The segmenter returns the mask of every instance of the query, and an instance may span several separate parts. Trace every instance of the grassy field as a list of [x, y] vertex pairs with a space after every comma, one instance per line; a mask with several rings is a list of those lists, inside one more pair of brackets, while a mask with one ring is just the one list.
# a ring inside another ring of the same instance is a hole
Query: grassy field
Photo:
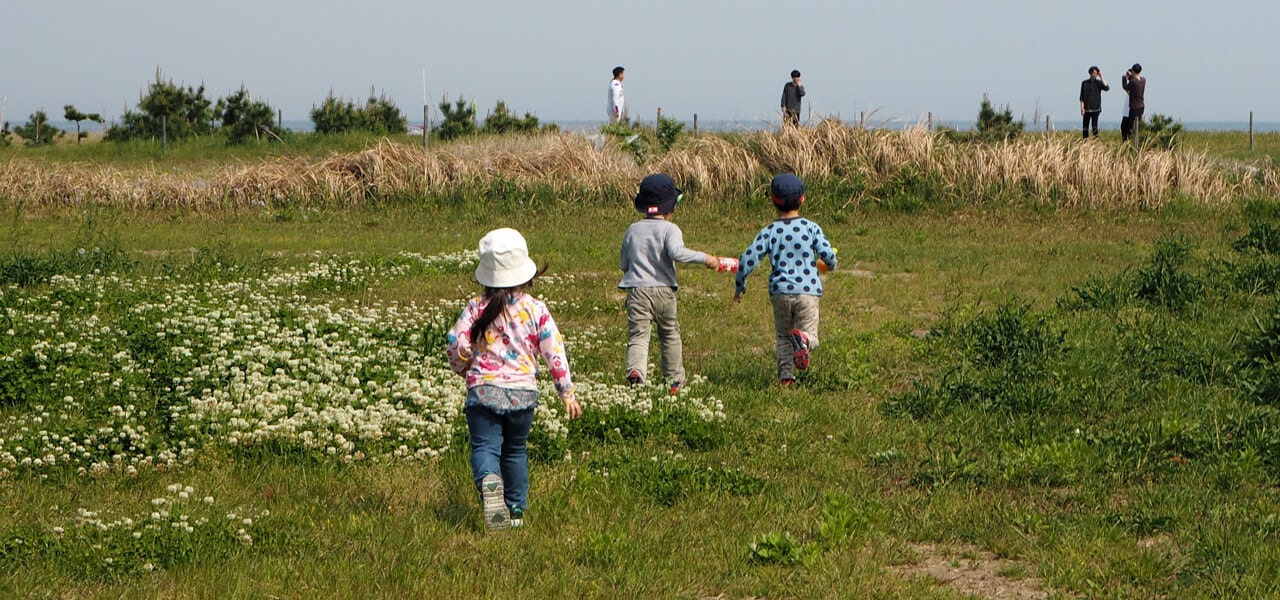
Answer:
[[[681, 269], [681, 320], [691, 384], [680, 397], [622, 387], [625, 325], [615, 257], [622, 233], [636, 215], [626, 197], [576, 204], [536, 197], [506, 202], [457, 196], [348, 209], [263, 207], [202, 214], [97, 208], [7, 209], [0, 227], [0, 307], [0, 515], [1, 595], [17, 597], [526, 597], [841, 598], [1080, 597], [1265, 597], [1280, 594], [1275, 543], [1280, 534], [1276, 293], [1280, 290], [1280, 205], [1266, 198], [1208, 205], [1181, 198], [1157, 210], [1070, 210], [1014, 205], [887, 208], [837, 197], [838, 183], [816, 182], [804, 210], [840, 249], [841, 269], [827, 275], [820, 348], [796, 389], [776, 388], [764, 272], [754, 275], [742, 305], [732, 303], [732, 278], [698, 268]], [[441, 333], [471, 292], [474, 244], [486, 230], [518, 227], [550, 270], [538, 287], [564, 329], [586, 416], [567, 423], [551, 408], [539, 415], [530, 509], [525, 528], [489, 535], [481, 526], [457, 410], [462, 382], [442, 371]], [[734, 257], [773, 215], [764, 197], [694, 194], [675, 215], [690, 247]]]

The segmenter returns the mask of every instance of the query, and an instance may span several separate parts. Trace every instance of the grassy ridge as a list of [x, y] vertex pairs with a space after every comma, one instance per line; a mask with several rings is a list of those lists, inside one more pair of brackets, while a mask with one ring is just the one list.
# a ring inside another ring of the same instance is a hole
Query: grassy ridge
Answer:
[[[225, 161], [208, 160], [212, 141], [204, 140], [178, 150], [174, 162], [137, 159], [137, 149], [96, 150], [62, 147], [38, 151], [63, 156], [87, 156], [91, 162], [39, 161], [16, 152], [0, 174], [0, 199], [29, 211], [93, 205], [129, 208], [216, 211], [260, 207], [311, 208], [420, 202], [424, 197], [439, 202], [457, 202], [460, 197], [483, 195], [502, 202], [541, 198], [588, 204], [624, 195], [647, 172], [660, 171], [670, 173], [681, 185], [710, 199], [753, 193], [779, 171], [793, 171], [846, 205], [872, 204], [911, 209], [926, 206], [967, 206], [1011, 203], [1066, 208], [1153, 208], [1184, 198], [1209, 205], [1276, 193], [1280, 186], [1273, 161], [1260, 160], [1254, 164], [1213, 160], [1195, 152], [1142, 150], [1110, 142], [1084, 143], [1070, 136], [1025, 136], [1012, 143], [980, 144], [949, 141], [946, 136], [917, 129], [904, 131], [864, 130], [828, 120], [810, 128], [736, 135], [687, 137], [667, 153], [649, 157], [640, 165], [624, 146], [612, 141], [599, 148], [581, 135], [544, 135], [521, 138], [480, 138], [433, 146], [426, 153], [405, 139], [381, 141], [358, 152], [340, 151], [361, 138], [341, 138], [333, 143], [337, 152], [317, 157], [321, 145], [314, 136], [295, 146], [269, 147], [226, 150]], [[121, 152], [119, 157], [92, 158], [95, 152]]]

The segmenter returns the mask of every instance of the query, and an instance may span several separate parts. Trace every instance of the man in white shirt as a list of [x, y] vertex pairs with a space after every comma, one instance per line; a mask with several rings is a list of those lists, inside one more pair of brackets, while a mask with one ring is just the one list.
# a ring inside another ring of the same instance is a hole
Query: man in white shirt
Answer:
[[625, 70], [622, 66], [618, 66], [613, 69], [613, 78], [610, 83], [608, 102], [609, 123], [614, 124], [625, 121], [625, 103], [623, 85], [623, 81], [625, 74]]

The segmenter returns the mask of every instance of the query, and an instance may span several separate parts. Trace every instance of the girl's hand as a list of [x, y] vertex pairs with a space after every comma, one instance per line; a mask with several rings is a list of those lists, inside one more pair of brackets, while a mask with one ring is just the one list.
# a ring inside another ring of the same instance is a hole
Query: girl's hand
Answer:
[[574, 396], [571, 394], [563, 399], [566, 413], [569, 419], [574, 419], [580, 417], [582, 413], [582, 409]]

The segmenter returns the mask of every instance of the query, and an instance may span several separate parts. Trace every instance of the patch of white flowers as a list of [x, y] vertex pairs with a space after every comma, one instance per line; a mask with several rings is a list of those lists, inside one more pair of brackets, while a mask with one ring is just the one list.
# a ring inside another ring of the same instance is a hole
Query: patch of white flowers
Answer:
[[[299, 452], [343, 462], [429, 459], [449, 450], [455, 427], [466, 427], [460, 413], [466, 393], [462, 380], [446, 367], [442, 334], [454, 321], [465, 297], [425, 305], [334, 299], [331, 291], [363, 290], [419, 270], [466, 271], [476, 262], [474, 250], [433, 256], [403, 254], [380, 262], [317, 254], [306, 267], [274, 271], [259, 279], [191, 283], [175, 277], [134, 278], [101, 273], [55, 277], [48, 286], [0, 288], [0, 375], [0, 479], [25, 472], [43, 477], [55, 469], [72, 469], [82, 474], [117, 473], [132, 477], [145, 468], [165, 468], [187, 463], [204, 447]], [[695, 378], [674, 398], [597, 382], [576, 373], [579, 400], [588, 412], [651, 411], [656, 403], [673, 403], [708, 421], [724, 420], [723, 406], [713, 398], [699, 398], [688, 392], [703, 383]], [[558, 438], [568, 433], [549, 382], [544, 382], [535, 426]], [[563, 327], [571, 354], [603, 351], [608, 336], [591, 327], [579, 333]], [[572, 282], [572, 276], [539, 280], [542, 285]]]
[[[270, 512], [266, 510], [249, 515], [235, 512], [223, 512], [213, 506], [215, 502], [211, 495], [200, 499], [192, 486], [176, 483], [168, 486], [163, 495], [150, 500], [148, 505], [136, 513], [124, 514], [108, 509], [98, 510], [79, 508], [70, 523], [49, 527], [39, 534], [54, 555], [80, 561], [89, 558], [90, 571], [109, 572], [153, 571], [162, 566], [183, 563], [191, 548], [202, 547], [215, 554], [225, 553], [236, 547], [253, 546], [253, 534]], [[8, 540], [11, 546], [20, 549], [37, 543], [36, 539], [15, 537]]]

